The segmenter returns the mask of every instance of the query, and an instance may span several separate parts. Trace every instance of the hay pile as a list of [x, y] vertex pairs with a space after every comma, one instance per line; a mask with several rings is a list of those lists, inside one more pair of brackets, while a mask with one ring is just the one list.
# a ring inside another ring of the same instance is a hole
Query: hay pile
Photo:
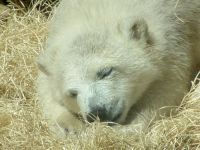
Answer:
[[40, 110], [38, 105], [34, 82], [37, 75], [37, 68], [35, 62], [38, 55], [42, 50], [47, 33], [47, 27], [49, 20], [43, 15], [35, 9], [32, 10], [26, 13], [11, 7], [11, 8], [7, 13], [0, 16], [0, 150], [43, 150], [50, 149], [54, 150], [85, 149], [100, 149], [154, 149], [200, 149], [200, 87], [196, 83], [200, 80], [196, 79], [192, 86], [191, 90], [184, 99], [182, 104], [177, 110], [179, 111], [178, 115], [158, 121], [151, 127], [147, 133], [139, 133], [136, 135], [124, 133], [102, 124], [94, 124], [85, 131], [77, 135], [71, 134], [65, 139], [59, 139], [49, 131], [46, 121], [42, 119]]

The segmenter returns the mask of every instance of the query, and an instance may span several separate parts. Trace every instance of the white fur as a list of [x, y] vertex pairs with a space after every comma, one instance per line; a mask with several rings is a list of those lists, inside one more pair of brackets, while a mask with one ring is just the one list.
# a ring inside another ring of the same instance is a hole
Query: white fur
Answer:
[[[151, 119], [159, 118], [158, 111], [161, 107], [167, 106], [171, 107], [180, 104], [181, 99], [188, 90], [195, 68], [200, 58], [200, 0], [182, 0], [177, 4], [176, 0], [97, 0], [62, 0], [57, 10], [52, 22], [45, 52], [41, 56], [39, 60], [39, 65], [42, 71], [39, 76], [38, 81], [38, 88], [39, 98], [47, 118], [54, 122], [58, 122], [62, 128], [79, 128], [83, 124], [71, 115], [68, 111], [79, 112], [86, 118], [85, 114], [90, 111], [90, 104], [101, 106], [105, 105], [108, 110], [112, 109], [112, 116], [116, 115], [123, 106], [123, 113], [117, 122], [122, 123], [141, 124], [142, 129], [147, 126]], [[96, 80], [96, 73], [100, 68], [116, 66], [117, 68], [111, 77], [101, 80]], [[141, 35], [138, 40], [136, 36], [136, 32], [131, 31], [131, 27], [138, 22]], [[70, 97], [68, 93], [70, 89], [74, 89], [78, 91], [78, 95], [77, 99]], [[168, 115], [169, 109], [162, 109], [160, 112]], [[145, 43], [149, 37], [150, 43]], [[145, 34], [147, 29], [149, 34]], [[131, 34], [134, 38], [129, 38]], [[60, 121], [65, 123], [59, 123]]]

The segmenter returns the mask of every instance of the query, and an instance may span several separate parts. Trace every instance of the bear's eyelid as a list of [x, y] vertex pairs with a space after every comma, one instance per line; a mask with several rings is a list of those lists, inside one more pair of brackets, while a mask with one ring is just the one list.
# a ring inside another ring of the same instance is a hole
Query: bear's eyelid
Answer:
[[99, 79], [103, 79], [111, 74], [113, 70], [113, 67], [108, 67], [104, 68], [98, 71], [97, 74], [97, 78]]
[[78, 93], [78, 91], [74, 89], [70, 89], [68, 92], [69, 96], [75, 98], [77, 97]]

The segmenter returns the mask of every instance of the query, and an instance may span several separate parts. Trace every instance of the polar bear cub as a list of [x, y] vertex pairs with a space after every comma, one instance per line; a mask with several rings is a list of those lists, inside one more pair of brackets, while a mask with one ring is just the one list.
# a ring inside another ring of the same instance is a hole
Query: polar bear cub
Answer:
[[53, 18], [50, 28], [47, 42], [44, 53], [42, 53], [38, 61], [39, 70], [38, 85], [39, 100], [43, 109], [45, 116], [49, 121], [52, 130], [56, 131], [59, 135], [63, 135], [65, 131], [74, 130], [78, 130], [85, 126], [85, 122], [92, 122], [97, 119], [103, 122], [116, 123], [132, 126], [137, 125], [137, 130], [143, 130], [148, 126], [151, 120], [158, 119], [160, 115], [168, 115], [171, 107], [179, 105], [181, 100], [188, 90], [196, 67], [200, 59], [199, 55], [200, 43], [200, 0], [181, 1], [171, 0], [152, 0], [154, 1], [145, 0], [62, 0]]

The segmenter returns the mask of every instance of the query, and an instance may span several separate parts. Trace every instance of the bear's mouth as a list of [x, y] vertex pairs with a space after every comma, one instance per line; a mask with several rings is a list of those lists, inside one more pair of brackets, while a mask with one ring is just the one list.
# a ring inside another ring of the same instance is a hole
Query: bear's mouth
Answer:
[[112, 120], [113, 122], [117, 122], [122, 115], [122, 112], [118, 113]]
[[107, 125], [112, 126], [116, 125], [118, 121], [122, 115], [122, 114], [121, 110], [115, 117], [110, 120], [101, 120], [98, 116], [94, 117], [93, 118], [93, 119], [89, 121], [86, 119], [84, 119], [83, 115], [81, 113], [77, 113], [70, 111], [71, 114], [77, 119], [84, 123], [89, 122], [91, 123], [97, 120], [99, 120], [101, 122], [107, 123]]

